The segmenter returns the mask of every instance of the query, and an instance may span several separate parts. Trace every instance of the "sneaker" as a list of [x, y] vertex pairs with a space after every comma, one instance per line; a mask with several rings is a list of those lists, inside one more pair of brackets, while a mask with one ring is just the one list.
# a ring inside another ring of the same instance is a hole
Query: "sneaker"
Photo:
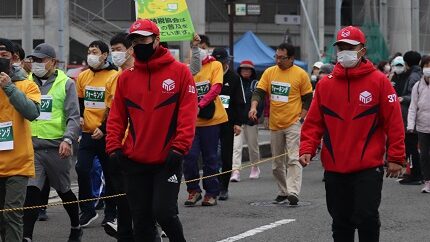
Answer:
[[30, 238], [24, 237], [22, 241], [25, 242], [31, 242], [32, 240]]
[[220, 190], [219, 199], [219, 200], [226, 201], [224, 200], [228, 200], [229, 196], [228, 191], [226, 191], [222, 190], [221, 192]]
[[113, 222], [115, 221], [115, 217], [109, 216], [107, 216], [105, 215], [103, 220], [102, 221], [101, 225], [104, 226], [108, 223], [106, 222]]
[[273, 202], [275, 204], [282, 204], [286, 202], [287, 198], [287, 196], [284, 196], [278, 195]]
[[298, 200], [299, 202], [298, 196], [295, 194], [291, 194], [293, 193], [289, 194], [287, 197], [287, 201], [288, 200], [290, 205], [294, 205], [292, 206], [298, 205]]
[[240, 180], [240, 172], [238, 170], [234, 170], [236, 171], [233, 171], [230, 179], [231, 182], [239, 182]]
[[422, 193], [430, 193], [430, 179], [429, 181], [425, 181], [425, 185], [424, 186], [421, 190]]
[[68, 242], [81, 242], [81, 241], [83, 234], [83, 229], [81, 228], [75, 229], [77, 228], [72, 228], [70, 232], [70, 233], [69, 237]]
[[104, 227], [104, 229], [106, 233], [107, 234], [112, 237], [116, 239], [117, 239], [117, 230], [118, 224], [117, 226], [117, 221], [116, 219], [113, 221], [108, 221]]
[[217, 205], [217, 199], [214, 197], [205, 195], [203, 200], [202, 202], [202, 206], [213, 206]]
[[49, 218], [46, 212], [46, 209], [42, 209], [39, 211], [38, 220], [39, 221], [47, 221]]
[[195, 206], [198, 201], [202, 199], [202, 196], [200, 192], [192, 191], [194, 192], [190, 192], [188, 198], [184, 203], [185, 206], [190, 207]]
[[405, 185], [421, 185], [422, 183], [423, 182], [419, 179], [418, 179], [411, 177], [408, 177], [404, 178], [400, 180], [399, 181], [400, 184]]
[[252, 179], [258, 179], [260, 174], [260, 170], [258, 166], [252, 166], [251, 171], [249, 178]]
[[80, 223], [81, 227], [87, 227], [89, 225], [98, 218], [99, 215], [96, 213], [92, 214], [84, 212], [83, 212], [80, 217]]
[[167, 235], [166, 234], [162, 229], [161, 234], [162, 239], [163, 238], [167, 238]]

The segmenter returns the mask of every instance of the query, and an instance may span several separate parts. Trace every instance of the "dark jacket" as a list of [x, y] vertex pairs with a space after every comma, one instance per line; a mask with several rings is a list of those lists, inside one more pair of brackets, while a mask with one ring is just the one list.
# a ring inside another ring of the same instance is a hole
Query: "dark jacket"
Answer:
[[229, 69], [223, 76], [223, 86], [221, 91], [220, 96], [224, 95], [230, 97], [230, 101], [228, 107], [226, 109], [228, 116], [228, 121], [234, 125], [242, 125], [243, 121], [240, 115], [244, 112], [245, 104], [244, 94], [242, 86], [240, 77], [234, 72]]
[[422, 69], [418, 66], [412, 66], [408, 71], [399, 75], [394, 75], [391, 81], [396, 91], [398, 97], [402, 97], [403, 101], [400, 103], [401, 105], [402, 116], [405, 129], [406, 129], [408, 111], [411, 100], [411, 94], [414, 84], [420, 80], [422, 76]]
[[[251, 126], [255, 125], [259, 122], [257, 121], [250, 120], [248, 115], [251, 107], [251, 101], [253, 93], [255, 90], [257, 86], [258, 82], [257, 76], [255, 70], [253, 70], [253, 73], [249, 79], [246, 79], [242, 77], [241, 78], [244, 91], [245, 101], [246, 101], [244, 110], [243, 111], [240, 116], [244, 125], [245, 124]], [[258, 103], [257, 110], [257, 117], [260, 118], [263, 113], [265, 103], [266, 102], [262, 101]], [[238, 68], [236, 72], [240, 73], [240, 68]]]

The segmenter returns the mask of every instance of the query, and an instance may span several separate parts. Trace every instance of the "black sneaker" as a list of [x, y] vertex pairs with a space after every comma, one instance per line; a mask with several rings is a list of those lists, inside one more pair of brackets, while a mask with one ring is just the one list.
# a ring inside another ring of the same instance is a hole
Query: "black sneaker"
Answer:
[[220, 191], [219, 197], [218, 199], [223, 201], [228, 200], [229, 196], [228, 191]]
[[299, 202], [298, 196], [294, 194], [289, 194], [287, 197], [288, 200], [290, 205], [294, 205], [292, 206], [298, 205], [298, 200]]
[[47, 221], [49, 218], [46, 212], [46, 209], [42, 209], [39, 211], [38, 220], [39, 221]]
[[400, 184], [405, 185], [421, 185], [423, 184], [421, 179], [417, 179], [409, 176], [409, 177], [404, 178], [400, 180], [399, 181]]
[[98, 218], [98, 214], [96, 213], [92, 214], [85, 212], [83, 212], [80, 217], [80, 223], [81, 227], [87, 227], [89, 225]]
[[72, 228], [70, 232], [70, 233], [69, 237], [68, 242], [81, 242], [81, 241], [83, 234], [83, 229], [81, 228], [78, 229]]
[[104, 227], [105, 232], [110, 236], [116, 239], [117, 239], [117, 229], [118, 225], [117, 224], [117, 220], [115, 220], [111, 222], [107, 222], [105, 226]]
[[115, 217], [109, 216], [107, 216], [105, 215], [103, 220], [102, 221], [101, 225], [103, 226], [107, 226], [105, 225], [109, 222], [113, 223], [115, 221]]
[[284, 196], [278, 195], [273, 202], [275, 204], [282, 204], [286, 202], [287, 198], [287, 196]]

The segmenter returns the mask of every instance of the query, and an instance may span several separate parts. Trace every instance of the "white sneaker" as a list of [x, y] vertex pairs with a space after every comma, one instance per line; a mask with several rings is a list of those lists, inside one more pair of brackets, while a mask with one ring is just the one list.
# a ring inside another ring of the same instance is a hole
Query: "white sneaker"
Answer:
[[233, 171], [230, 179], [231, 182], [239, 182], [240, 180], [240, 172], [238, 170], [234, 170], [236, 171]]
[[258, 179], [260, 174], [260, 170], [258, 166], [253, 166], [252, 165], [250, 174], [249, 178], [252, 179]]
[[421, 190], [422, 193], [430, 193], [430, 179], [429, 181], [425, 181], [425, 185], [424, 186]]

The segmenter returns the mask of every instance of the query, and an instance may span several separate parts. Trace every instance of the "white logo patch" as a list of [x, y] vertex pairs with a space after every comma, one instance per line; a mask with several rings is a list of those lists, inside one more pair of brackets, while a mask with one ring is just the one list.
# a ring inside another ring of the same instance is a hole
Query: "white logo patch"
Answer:
[[169, 178], [168, 179], [167, 181], [171, 183], [176, 183], [177, 185], [178, 181], [177, 177], [175, 174], [173, 175]]
[[162, 88], [168, 92], [174, 89], [175, 87], [175, 83], [174, 81], [170, 79], [165, 79], [167, 80], [164, 80], [162, 84]]
[[350, 36], [350, 31], [348, 30], [344, 30], [341, 34], [341, 36], [345, 38], [346, 37]]
[[371, 102], [372, 100], [372, 94], [370, 92], [366, 91], [365, 91], [361, 93], [360, 94], [359, 99], [362, 103], [366, 104]]

